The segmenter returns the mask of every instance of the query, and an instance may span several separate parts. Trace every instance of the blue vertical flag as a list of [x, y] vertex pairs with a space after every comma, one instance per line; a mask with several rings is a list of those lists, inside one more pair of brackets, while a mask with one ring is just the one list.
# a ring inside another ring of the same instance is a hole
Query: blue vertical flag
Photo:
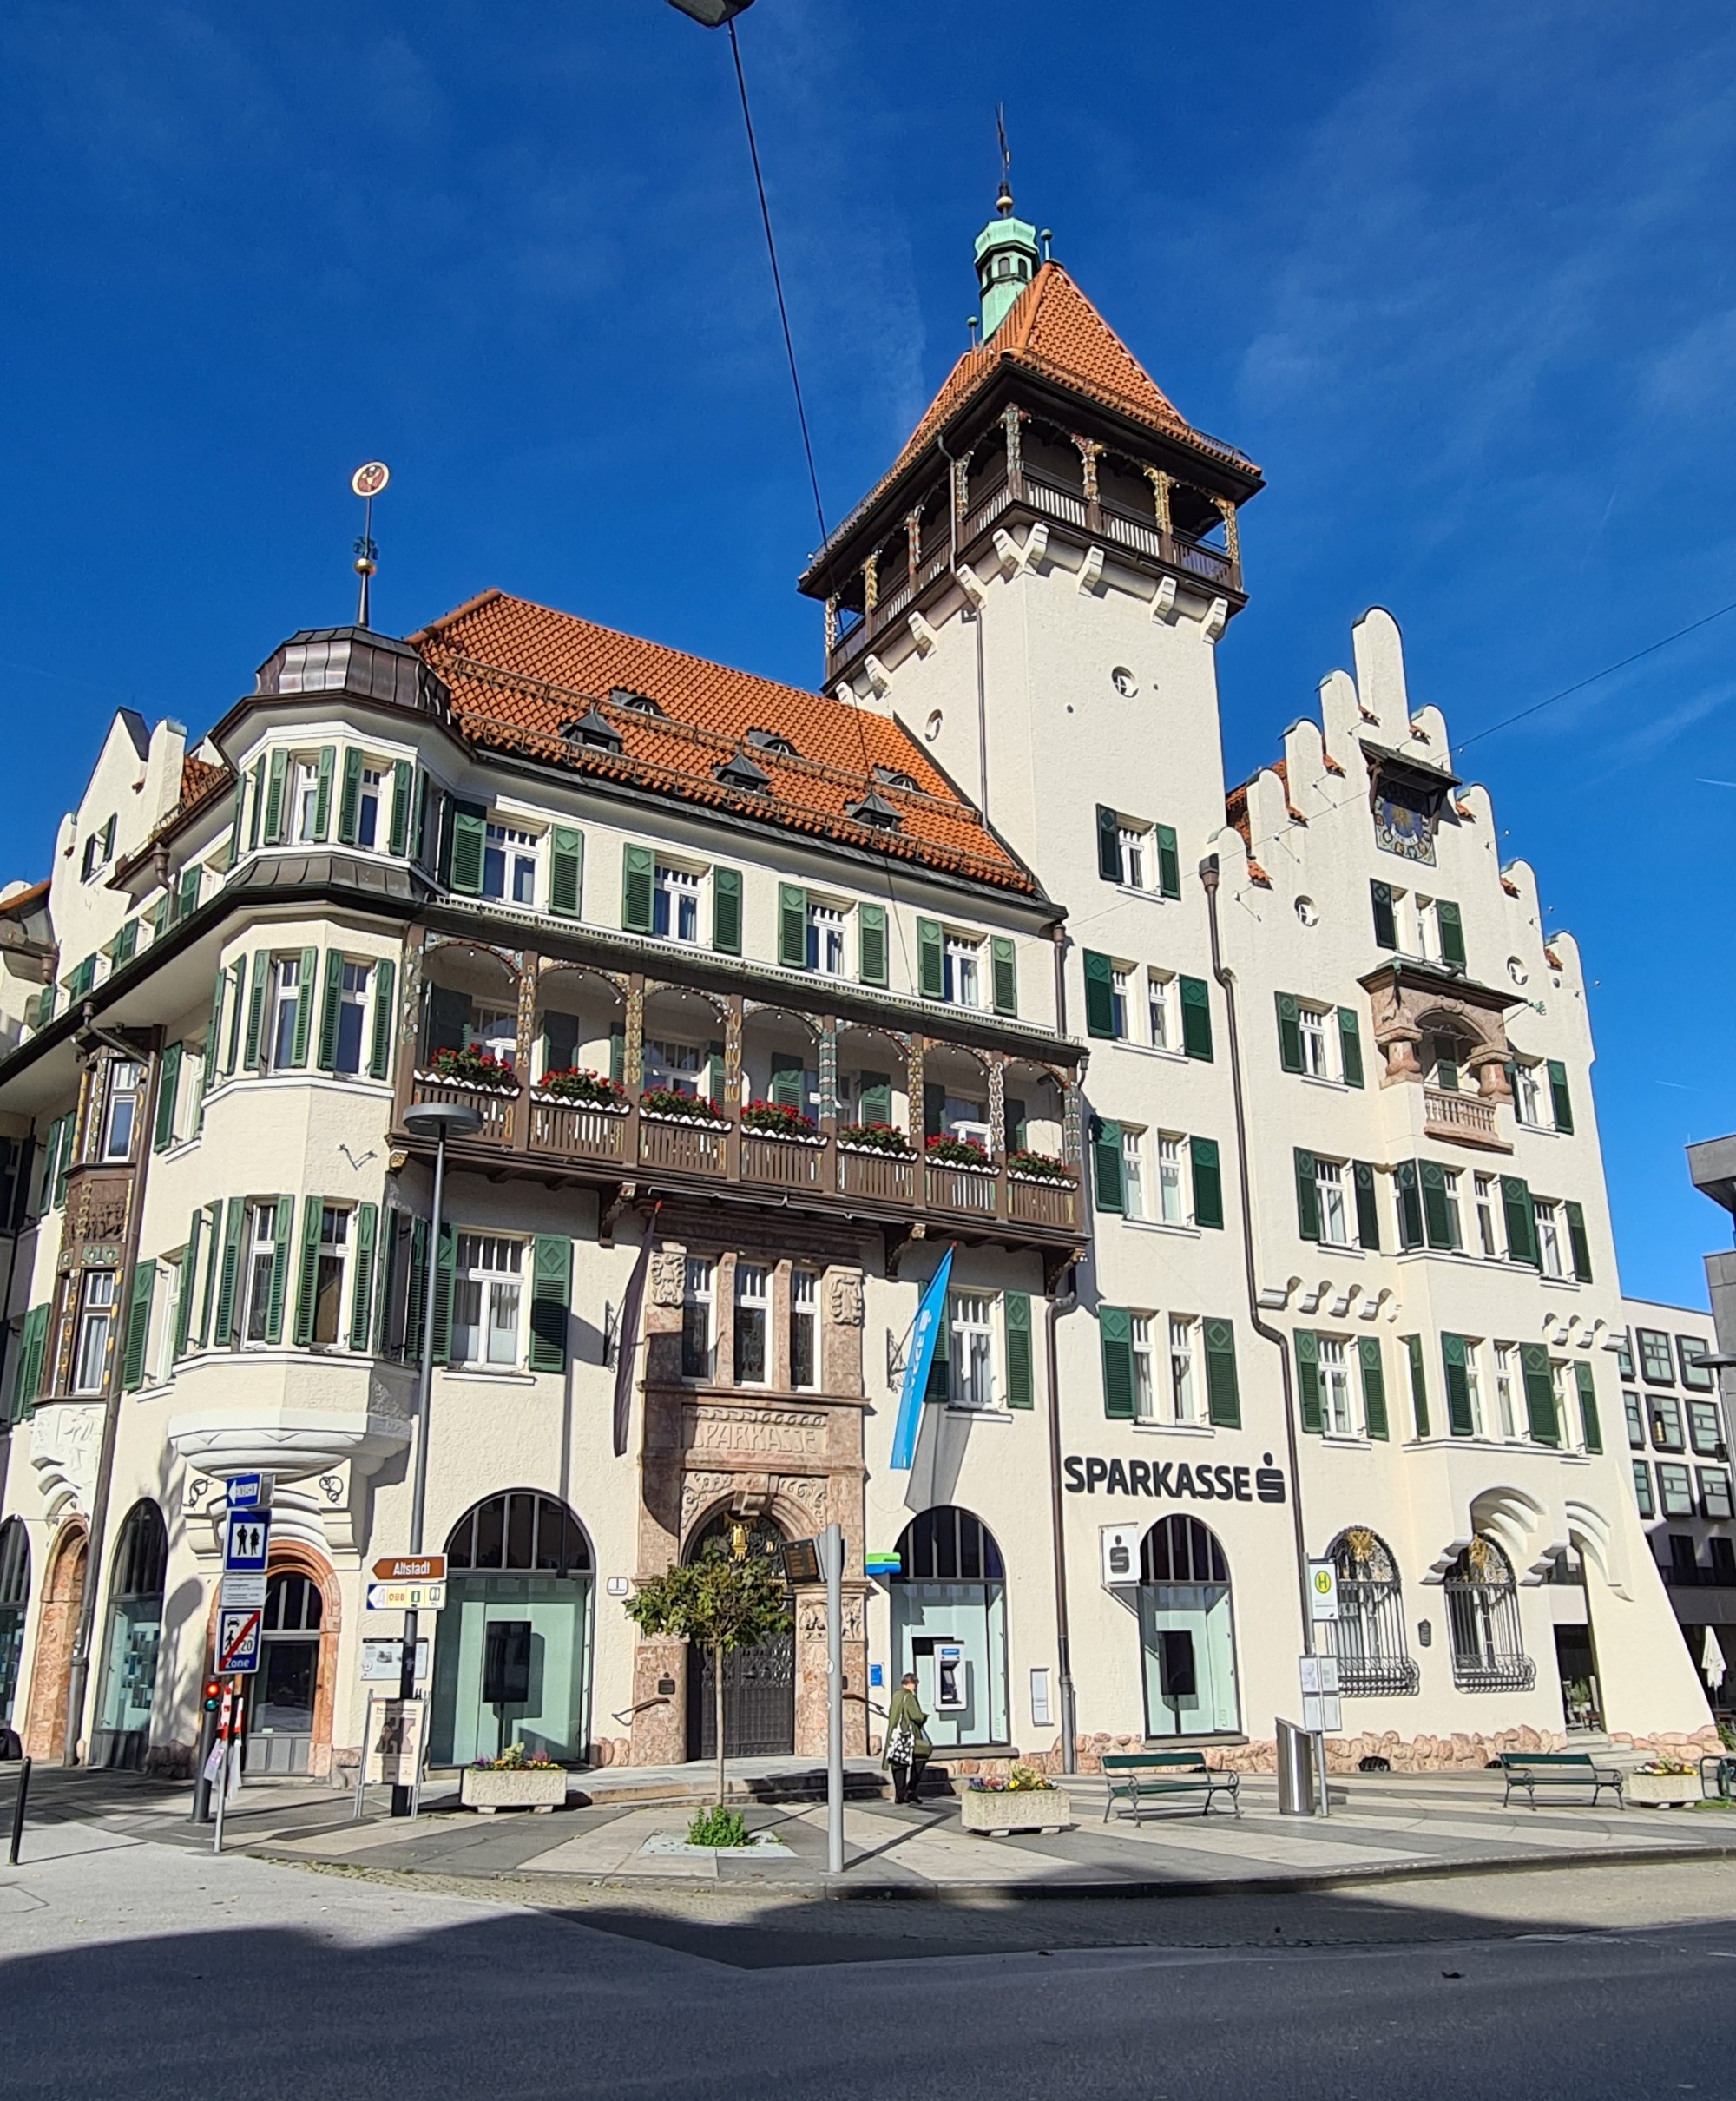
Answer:
[[946, 1315], [946, 1303], [953, 1249], [949, 1246], [923, 1295], [911, 1331], [894, 1432], [890, 1465], [893, 1470], [908, 1471], [912, 1465], [922, 1405], [940, 1327]]

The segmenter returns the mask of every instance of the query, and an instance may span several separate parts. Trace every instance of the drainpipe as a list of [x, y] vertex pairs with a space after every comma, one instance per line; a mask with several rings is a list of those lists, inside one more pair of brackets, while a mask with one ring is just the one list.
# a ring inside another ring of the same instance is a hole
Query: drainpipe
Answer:
[[[103, 1421], [88, 1533], [85, 1582], [69, 1671], [62, 1765], [69, 1768], [77, 1766], [89, 1681], [92, 1638], [102, 1574], [118, 1423], [122, 1364], [131, 1294], [131, 1276], [136, 1263], [162, 1061], [155, 1043], [146, 1050], [95, 1026], [89, 1002], [84, 1008], [80, 1039], [98, 1044], [131, 1060], [148, 1058], [149, 1075], [141, 1116], [135, 1128], [136, 1162], [127, 1234], [116, 1279], [116, 1303], [102, 1395]], [[78, 1292], [76, 1280], [70, 1310], [76, 1350]], [[101, 1121], [102, 1105], [98, 1101], [93, 1111]]]
[[[1253, 1224], [1253, 1203], [1234, 975], [1222, 962], [1218, 904], [1220, 860], [1214, 853], [1200, 862], [1199, 872], [1207, 905], [1213, 973], [1226, 998], [1246, 1285], [1251, 1325], [1258, 1336], [1272, 1344], [1277, 1353], [1283, 1393], [1286, 1436], [1291, 1484], [1291, 1505], [1303, 1655], [1313, 1653], [1312, 1609], [1308, 1583], [1308, 1558], [1303, 1508], [1298, 1424], [1289, 1345], [1284, 1334], [1264, 1321], [1260, 1314]], [[1323, 1811], [1326, 1800], [1326, 1777], [1322, 1756], [1318, 1778]]]
[[1059, 1315], [1076, 1305], [1076, 1291], [1050, 1296], [1045, 1311], [1045, 1334], [1050, 1508], [1055, 1594], [1058, 1692], [1062, 1742], [1062, 1773], [1069, 1775], [1076, 1773], [1076, 1703], [1071, 1667], [1062, 1466], [1062, 1450], [1056, 1324]]

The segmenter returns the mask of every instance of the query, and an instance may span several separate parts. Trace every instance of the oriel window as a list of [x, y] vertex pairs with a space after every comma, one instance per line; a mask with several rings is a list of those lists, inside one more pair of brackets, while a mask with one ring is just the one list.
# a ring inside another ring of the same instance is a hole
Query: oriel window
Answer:
[[141, 1064], [131, 1061], [120, 1060], [109, 1064], [102, 1155], [105, 1160], [116, 1161], [130, 1159], [137, 1122], [143, 1075]]
[[112, 1270], [89, 1270], [83, 1276], [74, 1373], [74, 1392], [80, 1394], [96, 1394], [102, 1391], [113, 1325], [117, 1273]]
[[340, 1207], [323, 1206], [316, 1265], [313, 1342], [319, 1345], [333, 1345], [339, 1340], [345, 1260], [348, 1236], [349, 1212]]
[[357, 815], [357, 843], [363, 847], [372, 848], [377, 845], [379, 808], [383, 776], [382, 768], [364, 767], [361, 775], [360, 793]]
[[246, 1278], [246, 1306], [242, 1335], [247, 1342], [263, 1342], [267, 1337], [276, 1248], [277, 1203], [270, 1202], [250, 1205], [247, 1215]]
[[334, 1070], [340, 1074], [354, 1074], [360, 1071], [366, 1004], [372, 968], [369, 965], [345, 961], [341, 967]]

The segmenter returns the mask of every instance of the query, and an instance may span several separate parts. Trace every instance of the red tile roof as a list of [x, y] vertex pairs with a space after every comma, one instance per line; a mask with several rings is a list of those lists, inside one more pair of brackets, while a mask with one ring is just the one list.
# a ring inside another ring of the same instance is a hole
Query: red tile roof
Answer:
[[[455, 727], [471, 743], [656, 792], [1029, 894], [1038, 893], [1035, 880], [932, 764], [922, 746], [894, 721], [490, 589], [409, 638], [450, 688]], [[620, 754], [563, 740], [560, 728], [595, 708], [621, 739]], [[766, 792], [743, 789], [713, 776], [740, 748], [770, 777]], [[896, 829], [852, 820], [845, 811], [871, 791], [895, 807], [902, 821]], [[742, 742], [757, 728], [789, 741], [794, 757]], [[649, 698], [661, 712], [654, 715], [610, 701], [616, 687]], [[910, 778], [914, 791], [872, 778], [875, 766]]]
[[233, 780], [233, 776], [227, 767], [205, 761], [189, 754], [184, 756], [178, 807], [178, 813], [185, 813], [204, 800], [206, 797]]

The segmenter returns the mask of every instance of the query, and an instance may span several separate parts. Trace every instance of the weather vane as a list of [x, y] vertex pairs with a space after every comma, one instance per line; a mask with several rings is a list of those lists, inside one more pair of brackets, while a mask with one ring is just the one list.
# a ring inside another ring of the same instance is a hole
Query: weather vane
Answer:
[[1004, 126], [1004, 106], [997, 103], [996, 115], [997, 137], [1001, 162], [1001, 181], [997, 201], [997, 209], [1003, 216], [1012, 211], [1012, 199], [1009, 183], [1010, 158]]
[[359, 581], [357, 626], [366, 629], [370, 619], [370, 582], [377, 569], [378, 548], [371, 535], [372, 499], [386, 487], [390, 478], [386, 464], [372, 461], [358, 468], [351, 478], [352, 491], [363, 500], [365, 509], [362, 533], [354, 543], [355, 567]]

